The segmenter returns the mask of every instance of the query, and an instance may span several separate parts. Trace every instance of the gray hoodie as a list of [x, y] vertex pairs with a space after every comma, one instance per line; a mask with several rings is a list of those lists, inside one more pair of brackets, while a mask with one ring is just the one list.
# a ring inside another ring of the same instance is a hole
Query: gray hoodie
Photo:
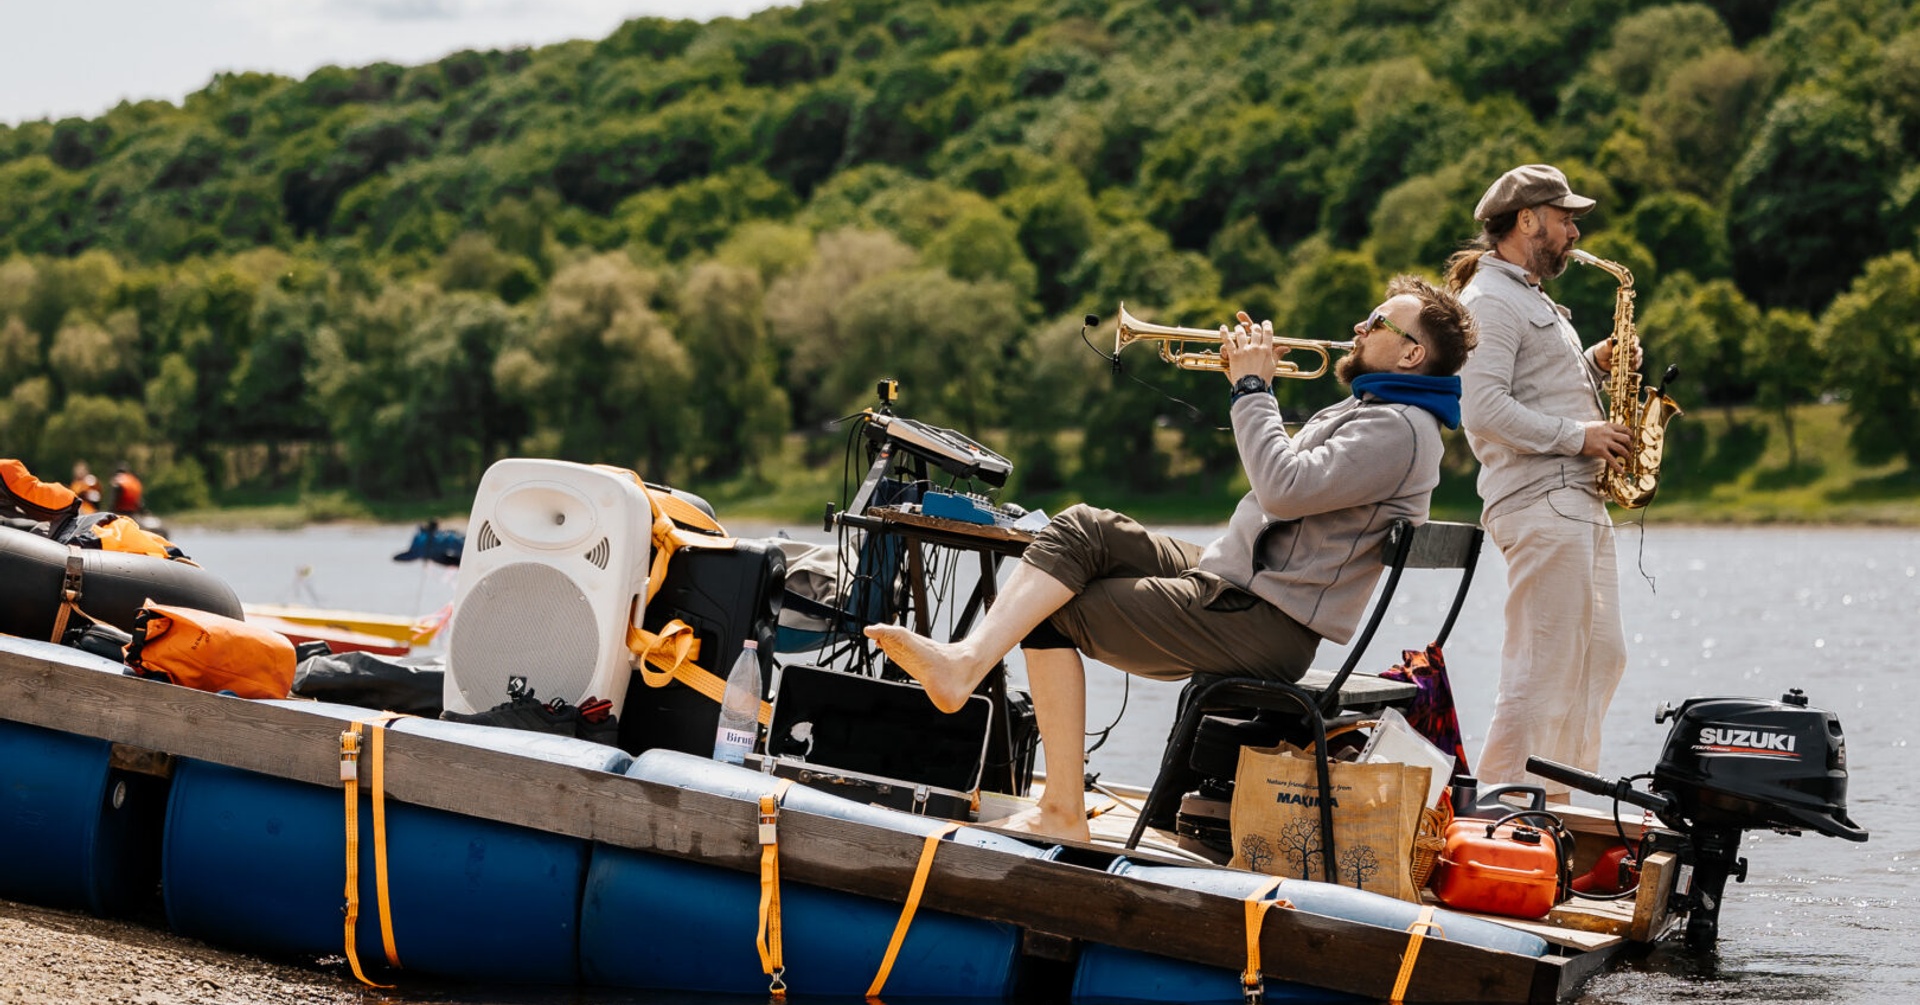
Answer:
[[1352, 397], [1318, 412], [1292, 438], [1287, 435], [1274, 397], [1265, 393], [1242, 396], [1231, 409], [1235, 440], [1252, 488], [1237, 506], [1224, 535], [1206, 547], [1198, 567], [1262, 598], [1325, 639], [1344, 645], [1352, 637], [1383, 566], [1380, 553], [1390, 521], [1403, 516], [1418, 524], [1426, 520], [1443, 450], [1438, 419], [1421, 407]]

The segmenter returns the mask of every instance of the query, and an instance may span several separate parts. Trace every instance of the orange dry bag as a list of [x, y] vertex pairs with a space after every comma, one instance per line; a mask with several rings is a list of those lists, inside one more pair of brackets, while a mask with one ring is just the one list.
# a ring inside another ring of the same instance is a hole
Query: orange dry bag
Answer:
[[211, 692], [225, 691], [244, 698], [287, 698], [296, 669], [295, 647], [286, 636], [224, 616], [189, 608], [159, 605], [150, 600], [136, 613], [134, 632], [125, 657], [128, 666], [143, 676], [159, 677], [175, 684]]

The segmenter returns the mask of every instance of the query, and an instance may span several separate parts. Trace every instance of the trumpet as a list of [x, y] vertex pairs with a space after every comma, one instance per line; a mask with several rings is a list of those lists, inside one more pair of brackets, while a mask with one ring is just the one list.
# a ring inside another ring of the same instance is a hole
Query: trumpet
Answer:
[[[1223, 340], [1217, 330], [1157, 325], [1141, 321], [1128, 313], [1123, 302], [1120, 306], [1115, 349], [1115, 355], [1136, 341], [1151, 340], [1160, 342], [1159, 357], [1183, 369], [1218, 372], [1225, 372], [1227, 368], [1217, 350], [1187, 350], [1186, 342], [1208, 342], [1217, 345]], [[1273, 376], [1277, 378], [1308, 379], [1319, 377], [1327, 372], [1332, 352], [1352, 352], [1353, 342], [1289, 338], [1277, 336], [1273, 339], [1275, 346], [1289, 350], [1300, 350], [1318, 355], [1319, 365], [1308, 371], [1285, 357], [1278, 361]]]

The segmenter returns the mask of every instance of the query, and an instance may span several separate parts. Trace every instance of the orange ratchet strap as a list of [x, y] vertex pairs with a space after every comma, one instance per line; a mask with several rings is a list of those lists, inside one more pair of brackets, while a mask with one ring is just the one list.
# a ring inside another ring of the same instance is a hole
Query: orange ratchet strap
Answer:
[[347, 959], [356, 978], [370, 987], [385, 988], [393, 986], [375, 982], [365, 975], [357, 955], [357, 924], [359, 911], [358, 826], [359, 764], [363, 726], [372, 726], [367, 748], [372, 812], [376, 881], [376, 897], [384, 950], [388, 965], [397, 969], [401, 967], [393, 934], [389, 893], [383, 767], [383, 738], [387, 724], [407, 716], [403, 713], [384, 712], [379, 715], [353, 722], [340, 736], [340, 776], [343, 783], [345, 802], [346, 867], [344, 940]]
[[920, 902], [937, 848], [945, 837], [961, 828], [961, 823], [951, 822], [942, 826], [926, 838], [905, 903], [877, 973], [866, 993], [868, 1000], [879, 997], [888, 978]]
[[1402, 962], [1390, 1000], [1395, 1005], [1404, 1001], [1404, 996], [1412, 975], [1422, 942], [1430, 931], [1440, 938], [1445, 938], [1444, 928], [1433, 922], [1434, 908], [1429, 905], [1424, 907], [1414, 923], [1409, 926], [1410, 940]]
[[779, 804], [793, 783], [791, 779], [781, 779], [772, 792], [760, 796], [758, 840], [762, 847], [761, 866], [761, 891], [756, 946], [764, 973], [770, 976], [769, 994], [776, 1000], [784, 1000], [787, 990], [782, 946], [777, 827]]
[[1243, 996], [1247, 1005], [1259, 1005], [1264, 995], [1264, 978], [1261, 968], [1260, 934], [1267, 911], [1275, 905], [1292, 910], [1293, 904], [1284, 898], [1266, 899], [1283, 884], [1283, 877], [1274, 877], [1244, 897], [1247, 965], [1242, 975]]

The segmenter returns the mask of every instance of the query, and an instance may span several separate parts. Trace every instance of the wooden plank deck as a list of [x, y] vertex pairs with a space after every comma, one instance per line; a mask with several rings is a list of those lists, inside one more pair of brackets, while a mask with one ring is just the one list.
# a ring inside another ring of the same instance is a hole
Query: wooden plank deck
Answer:
[[[751, 872], [758, 869], [757, 820], [751, 806], [721, 797], [402, 732], [389, 732], [385, 742], [388, 797], [413, 804]], [[0, 651], [0, 718], [106, 739], [133, 749], [199, 759], [315, 785], [338, 786], [339, 720], [125, 676], [35, 655]], [[941, 910], [1016, 924], [1042, 945], [1084, 940], [1236, 969], [1244, 965], [1244, 905], [1230, 897], [1126, 880], [1083, 865], [1016, 858], [962, 845], [942, 845], [927, 884], [926, 903]], [[1298, 912], [1268, 913], [1260, 943], [1268, 977], [1382, 999], [1389, 997], [1408, 937], [1400, 932]], [[780, 825], [782, 873], [789, 880], [897, 902], [903, 899], [920, 853], [921, 838], [796, 811], [783, 814]], [[1534, 959], [1428, 939], [1406, 994], [1406, 1001], [1545, 1002], [1566, 998], [1609, 953]]]

